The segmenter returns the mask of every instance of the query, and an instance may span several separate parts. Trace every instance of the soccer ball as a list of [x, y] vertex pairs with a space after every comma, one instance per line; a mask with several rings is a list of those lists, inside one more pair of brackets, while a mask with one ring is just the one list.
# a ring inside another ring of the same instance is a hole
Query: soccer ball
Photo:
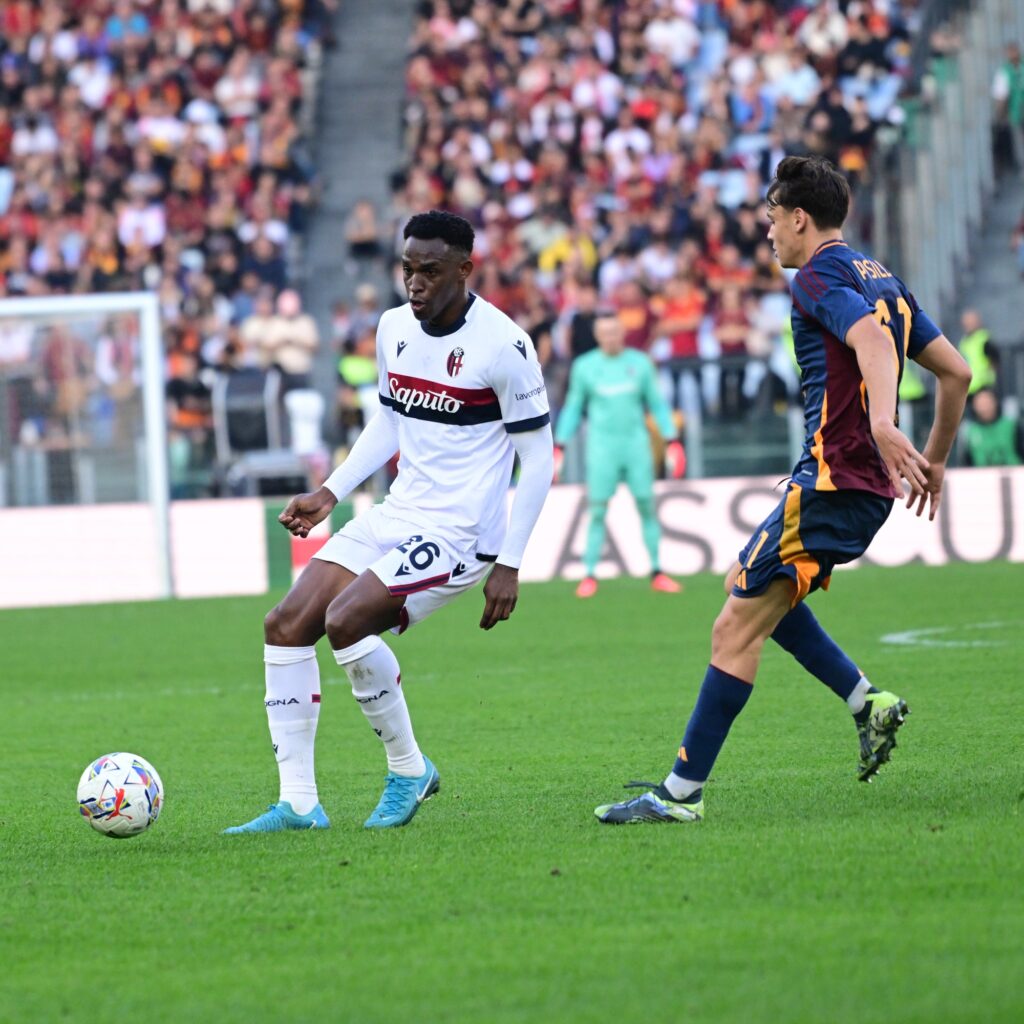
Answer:
[[164, 799], [162, 782], [155, 769], [144, 759], [132, 753], [120, 752], [102, 756], [90, 764], [83, 773], [78, 785], [77, 795], [81, 814], [96, 831], [113, 838], [127, 838], [141, 833], [156, 821], [162, 808]]

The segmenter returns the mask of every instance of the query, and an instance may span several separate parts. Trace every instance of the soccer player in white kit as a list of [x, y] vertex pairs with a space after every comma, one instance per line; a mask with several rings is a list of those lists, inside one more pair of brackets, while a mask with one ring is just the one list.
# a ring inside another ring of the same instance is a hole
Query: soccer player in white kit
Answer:
[[[397, 477], [385, 499], [347, 524], [328, 541], [265, 620], [266, 709], [280, 777], [280, 798], [266, 813], [226, 833], [262, 832], [329, 827], [329, 821], [319, 801], [314, 774], [314, 743], [320, 704], [320, 683], [314, 645], [326, 634], [338, 663], [346, 670], [356, 702], [384, 745], [388, 766], [383, 795], [364, 826], [377, 829], [404, 825], [439, 787], [440, 776], [415, 739], [396, 657], [379, 635], [388, 630], [398, 635], [486, 577], [481, 628], [487, 630], [511, 615], [518, 598], [518, 567], [553, 477], [553, 448], [547, 399], [540, 365], [529, 336], [498, 309], [467, 290], [474, 236], [470, 223], [452, 214], [435, 211], [413, 217], [404, 228], [403, 275], [410, 302], [383, 315], [377, 331], [380, 405], [349, 454], [318, 491], [294, 497], [279, 518], [287, 530], [303, 538], [339, 501], [400, 451]], [[516, 454], [522, 466], [510, 515], [506, 511], [507, 491]]]

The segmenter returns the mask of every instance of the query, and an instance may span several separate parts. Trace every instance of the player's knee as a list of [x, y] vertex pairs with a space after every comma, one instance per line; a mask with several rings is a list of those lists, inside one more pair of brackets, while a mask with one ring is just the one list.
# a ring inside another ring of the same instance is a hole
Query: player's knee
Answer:
[[316, 643], [322, 633], [310, 628], [301, 618], [288, 610], [283, 602], [270, 611], [264, 618], [264, 639], [266, 644], [275, 646], [290, 647], [310, 646]]
[[343, 594], [330, 603], [325, 616], [325, 628], [332, 650], [341, 650], [354, 644], [363, 639], [369, 632], [353, 604]]
[[712, 658], [729, 657], [747, 650], [758, 643], [758, 639], [750, 624], [737, 611], [733, 601], [728, 601], [716, 619], [712, 629]]
[[590, 504], [589, 513], [592, 521], [600, 523], [603, 523], [606, 517], [608, 504], [607, 502], [595, 502]]
[[736, 627], [727, 604], [718, 615], [713, 625], [711, 637], [712, 655], [722, 652], [728, 647], [730, 636], [730, 631]]
[[276, 605], [264, 618], [264, 639], [266, 644], [278, 646], [294, 646], [289, 643], [290, 633], [290, 618], [280, 605]]

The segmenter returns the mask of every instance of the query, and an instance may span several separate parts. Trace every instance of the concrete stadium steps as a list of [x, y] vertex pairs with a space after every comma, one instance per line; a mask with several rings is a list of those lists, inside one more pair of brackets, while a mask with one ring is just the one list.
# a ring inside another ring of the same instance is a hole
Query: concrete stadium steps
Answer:
[[[1020, 221], [1024, 207], [1024, 176], [1004, 173], [999, 182], [997, 191], [985, 213], [985, 227], [978, 245], [972, 272], [963, 291], [964, 299], [961, 308], [974, 307], [979, 310], [996, 343], [1024, 342], [1024, 283], [1021, 279], [1016, 256], [1010, 249], [1011, 231]], [[955, 341], [960, 335], [959, 322], [942, 325], [947, 334]]]
[[[358, 280], [346, 268], [347, 248], [344, 242], [344, 222], [353, 204], [363, 197], [375, 202], [383, 226], [390, 203], [389, 177], [400, 161], [400, 124], [407, 42], [412, 25], [413, 5], [409, 0], [344, 0], [334, 20], [338, 46], [325, 52], [316, 126], [311, 144], [321, 179], [321, 195], [309, 228], [303, 286], [306, 309], [315, 317], [321, 332], [321, 350], [316, 361], [316, 382], [333, 408], [336, 360], [331, 343], [331, 305], [339, 299], [350, 300]], [[382, 271], [370, 278], [384, 293], [388, 280]]]

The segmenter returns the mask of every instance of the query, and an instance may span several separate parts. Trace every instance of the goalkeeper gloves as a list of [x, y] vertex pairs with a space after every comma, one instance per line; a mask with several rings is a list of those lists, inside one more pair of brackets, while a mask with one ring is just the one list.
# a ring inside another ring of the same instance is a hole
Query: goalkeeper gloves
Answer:
[[673, 440], [667, 444], [665, 452], [665, 461], [666, 473], [669, 478], [676, 480], [682, 478], [685, 473], [687, 461], [685, 448], [681, 441]]

